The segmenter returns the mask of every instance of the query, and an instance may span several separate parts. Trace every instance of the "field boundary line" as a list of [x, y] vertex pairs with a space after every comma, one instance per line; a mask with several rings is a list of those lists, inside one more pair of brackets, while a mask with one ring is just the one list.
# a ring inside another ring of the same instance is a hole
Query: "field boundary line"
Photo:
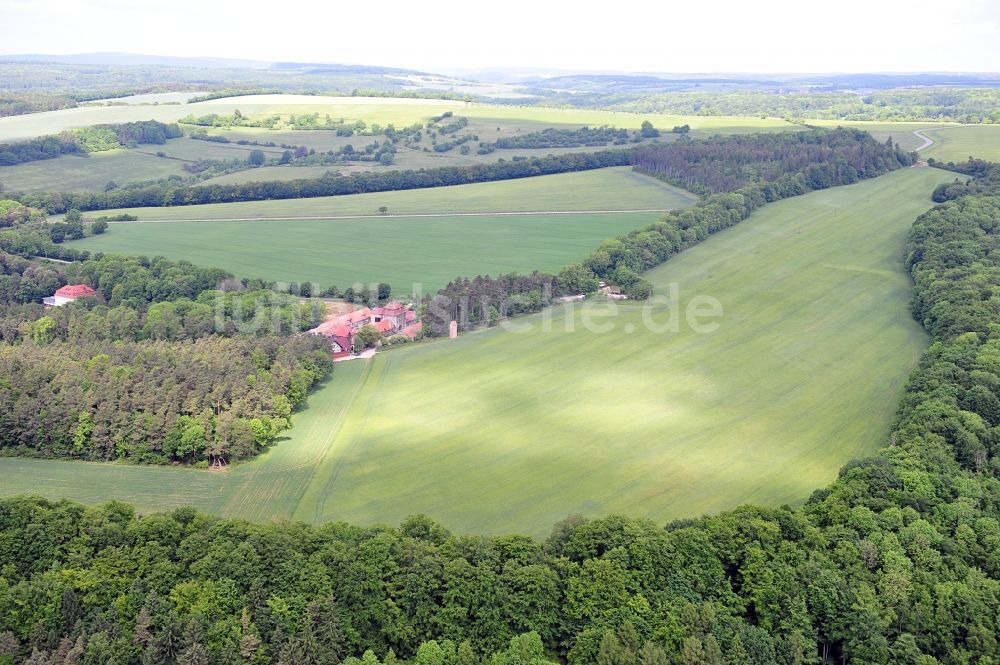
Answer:
[[661, 209], [580, 210], [546, 211], [528, 211], [433, 213], [355, 215], [252, 217], [228, 218], [203, 218], [157, 219], [125, 221], [113, 221], [108, 223], [126, 225], [160, 223], [207, 222], [247, 222], [270, 221], [312, 221], [368, 219], [419, 218], [463, 217], [555, 215], [623, 214], [628, 213], [667, 213], [676, 208], [664, 208]]

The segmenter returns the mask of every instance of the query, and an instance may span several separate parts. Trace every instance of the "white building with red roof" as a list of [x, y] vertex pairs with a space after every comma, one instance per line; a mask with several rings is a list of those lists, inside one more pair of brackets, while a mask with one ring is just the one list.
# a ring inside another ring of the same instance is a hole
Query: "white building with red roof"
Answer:
[[55, 291], [54, 296], [43, 298], [43, 304], [47, 307], [56, 307], [64, 305], [83, 297], [87, 297], [95, 295], [95, 290], [89, 286], [82, 284], [64, 286]]

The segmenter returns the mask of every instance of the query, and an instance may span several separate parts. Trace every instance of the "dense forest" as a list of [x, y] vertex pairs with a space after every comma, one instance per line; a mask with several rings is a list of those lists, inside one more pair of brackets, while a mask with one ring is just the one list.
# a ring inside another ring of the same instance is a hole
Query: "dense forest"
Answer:
[[628, 130], [611, 127], [602, 127], [592, 128], [587, 126], [576, 129], [547, 128], [542, 130], [509, 137], [502, 137], [491, 143], [480, 143], [478, 154], [488, 154], [498, 149], [545, 149], [559, 147], [604, 146], [610, 143], [618, 145], [625, 144], [633, 135]]
[[792, 664], [810, 663], [986, 665], [1000, 658], [1000, 446], [999, 303], [993, 293], [1000, 284], [1000, 256], [994, 246], [1000, 187], [944, 203], [918, 218], [909, 237], [907, 265], [916, 283], [914, 313], [927, 327], [933, 341], [909, 381], [888, 444], [877, 456], [845, 464], [834, 484], [816, 491], [802, 509], [742, 507], [721, 514], [659, 525], [630, 517], [566, 518], [543, 543], [515, 535], [485, 537], [456, 535], [425, 517], [412, 517], [397, 527], [360, 527], [339, 523], [258, 525], [200, 515], [189, 509], [141, 517], [120, 503], [94, 508], [36, 498], [0, 501], [0, 660], [37, 665], [73, 663], [413, 663], [419, 665], [542, 665], [548, 662], [655, 665]]
[[5, 379], [0, 391], [0, 448], [8, 453], [154, 463], [173, 461], [199, 463], [238, 461], [253, 456], [268, 447], [289, 424], [292, 409], [302, 403], [312, 386], [331, 371], [326, 341], [314, 336], [225, 339], [213, 335], [190, 342], [59, 342], [50, 337], [44, 318], [35, 321], [31, 338], [13, 346], [0, 347], [0, 373]]
[[85, 128], [69, 130], [58, 135], [51, 135], [14, 143], [0, 144], [0, 166], [53, 158], [68, 154], [80, 154], [105, 151], [123, 147], [130, 147], [141, 144], [164, 144], [167, 139], [181, 137], [182, 133], [177, 124], [166, 124], [152, 120], [114, 124], [97, 125]]
[[192, 186], [169, 184], [114, 189], [106, 192], [78, 193], [53, 192], [34, 194], [9, 194], [26, 205], [53, 213], [60, 213], [70, 209], [86, 211], [131, 207], [189, 205], [241, 201], [302, 198], [434, 187], [492, 181], [627, 165], [631, 162], [631, 150], [618, 149], [591, 153], [576, 153], [538, 158], [503, 160], [494, 163], [429, 169], [355, 173], [345, 176], [333, 175], [301, 180], [254, 182], [232, 185]]
[[716, 137], [704, 140], [656, 144], [639, 148], [634, 153], [633, 163], [639, 171], [658, 177], [701, 194], [732, 192], [755, 182], [770, 183], [793, 174], [805, 179], [806, 191], [836, 184], [847, 184], [861, 178], [879, 174], [890, 168], [913, 163], [889, 141], [884, 146], [877, 143], [866, 132], [839, 128], [835, 130], [812, 130], [774, 134], [758, 134]]
[[565, 267], [557, 276], [536, 272], [529, 276], [505, 275], [455, 279], [426, 302], [424, 320], [430, 334], [447, 334], [449, 322], [456, 319], [463, 330], [496, 323], [500, 318], [540, 310], [556, 296], [595, 292], [601, 279], [618, 286], [629, 298], [648, 299], [653, 287], [640, 274], [665, 261], [672, 255], [750, 216], [753, 211], [766, 203], [828, 187], [856, 182], [913, 163], [913, 156], [888, 143], [879, 143], [865, 132], [840, 128], [783, 134], [760, 134], [656, 145], [636, 151], [634, 158], [637, 167], [696, 191], [724, 192], [708, 195], [693, 207], [668, 213], [659, 222], [605, 242], [581, 263]]
[[[298, 296], [277, 293], [256, 280], [237, 281], [227, 272], [182, 262], [110, 255], [64, 266], [46, 267], [0, 251], [0, 405], [0, 454], [59, 456], [152, 463], [179, 462], [202, 463], [243, 460], [265, 449], [290, 422], [291, 411], [303, 402], [309, 390], [332, 370], [325, 341], [314, 337], [288, 337], [318, 324], [325, 314], [319, 302], [300, 303]], [[38, 301], [66, 283], [86, 283], [97, 290], [94, 296], [47, 311]]]

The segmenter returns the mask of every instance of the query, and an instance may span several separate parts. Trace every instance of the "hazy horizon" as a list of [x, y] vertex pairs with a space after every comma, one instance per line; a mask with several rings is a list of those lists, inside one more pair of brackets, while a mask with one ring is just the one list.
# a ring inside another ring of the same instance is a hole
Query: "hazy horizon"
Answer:
[[60, 55], [102, 52], [275, 62], [347, 63], [441, 72], [523, 68], [599, 72], [732, 74], [827, 73], [1000, 72], [1000, 8], [987, 0], [956, 0], [941, 14], [938, 4], [927, 0], [872, 2], [845, 0], [828, 12], [803, 12], [801, 2], [777, 0], [752, 4], [727, 0], [681, 6], [633, 6], [629, 12], [586, 12], [565, 3], [546, 4], [515, 0], [489, 12], [476, 5], [453, 11], [391, 0], [374, 7], [299, 4], [294, 11], [275, 12], [272, 4], [255, 0], [242, 3], [240, 9], [182, 0], [164, 6], [147, 6], [120, 0], [0, 0], [0, 19], [9, 26], [0, 55], [31, 54]]

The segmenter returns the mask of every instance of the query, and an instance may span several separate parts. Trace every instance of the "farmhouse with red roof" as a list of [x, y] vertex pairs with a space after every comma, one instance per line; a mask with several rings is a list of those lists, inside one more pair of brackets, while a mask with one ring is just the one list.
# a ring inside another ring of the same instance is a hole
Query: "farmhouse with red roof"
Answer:
[[372, 308], [367, 307], [333, 318], [319, 325], [310, 332], [328, 337], [333, 355], [346, 353], [353, 349], [356, 334], [364, 325], [373, 325], [382, 335], [387, 337], [396, 334], [402, 334], [414, 339], [422, 328], [422, 322], [416, 321], [416, 313], [405, 305], [397, 301], [392, 301], [383, 306]]
[[43, 298], [43, 304], [47, 307], [58, 307], [83, 297], [94, 296], [95, 290], [89, 286], [82, 284], [64, 286], [55, 291], [54, 296]]

